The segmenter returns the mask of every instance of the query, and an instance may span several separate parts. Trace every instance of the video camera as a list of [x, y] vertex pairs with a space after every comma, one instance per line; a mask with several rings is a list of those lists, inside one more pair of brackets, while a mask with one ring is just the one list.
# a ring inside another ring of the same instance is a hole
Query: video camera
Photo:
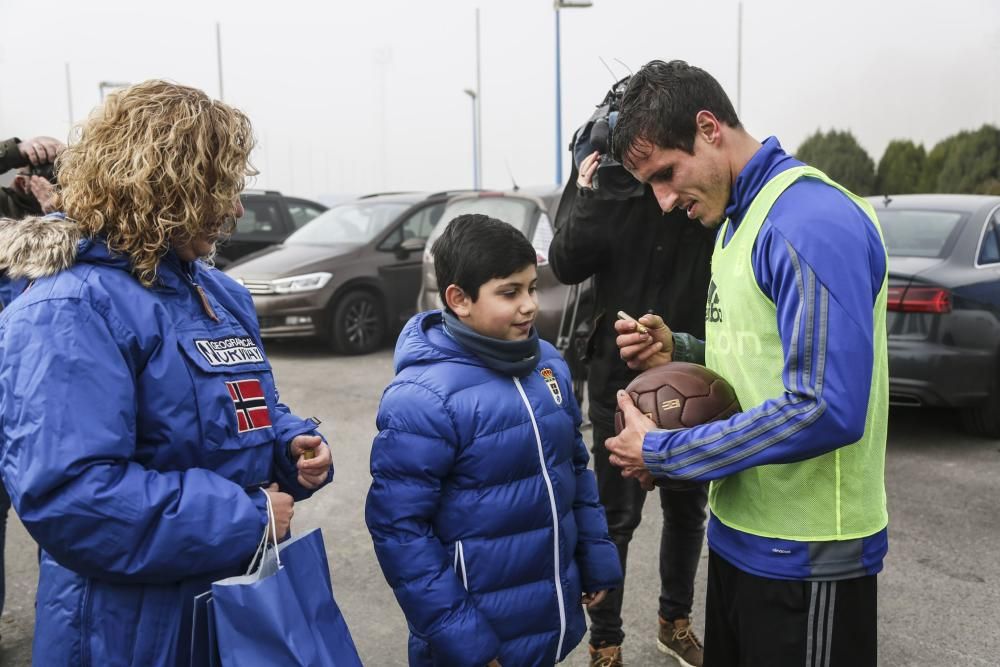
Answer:
[[575, 133], [571, 148], [577, 169], [583, 159], [596, 150], [600, 155], [598, 166], [592, 181], [593, 197], [601, 199], [611, 199], [618, 200], [641, 196], [645, 190], [645, 186], [634, 178], [621, 164], [613, 159], [609, 153], [612, 135], [617, 119], [622, 98], [630, 77], [624, 77], [613, 85], [587, 122]]
[[29, 173], [33, 176], [39, 176], [44, 178], [54, 185], [58, 182], [56, 177], [53, 163], [45, 163], [38, 165], [30, 165]]

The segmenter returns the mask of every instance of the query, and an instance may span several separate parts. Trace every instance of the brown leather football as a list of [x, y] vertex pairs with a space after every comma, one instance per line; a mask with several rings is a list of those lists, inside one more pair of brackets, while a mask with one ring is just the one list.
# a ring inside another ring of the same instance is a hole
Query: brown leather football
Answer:
[[[683, 362], [673, 362], [647, 370], [637, 376], [625, 389], [639, 410], [648, 416], [660, 429], [676, 429], [687, 428], [727, 418], [741, 410], [735, 392], [726, 380], [705, 366]], [[697, 483], [662, 479], [657, 481], [657, 485], [679, 490], [694, 487]], [[619, 433], [624, 427], [623, 413], [616, 408], [615, 419], [615, 433]]]

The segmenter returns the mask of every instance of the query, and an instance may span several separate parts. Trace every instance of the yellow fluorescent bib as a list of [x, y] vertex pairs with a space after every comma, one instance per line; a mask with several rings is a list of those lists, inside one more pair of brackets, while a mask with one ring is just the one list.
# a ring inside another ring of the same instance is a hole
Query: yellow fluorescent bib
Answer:
[[[765, 465], [748, 469], [710, 484], [710, 507], [717, 518], [729, 527], [760, 536], [801, 541], [850, 540], [874, 534], [888, 525], [883, 478], [888, 406], [888, 380], [885, 321], [887, 284], [884, 278], [874, 306], [874, 356], [865, 430], [861, 439], [826, 454], [797, 463]], [[760, 289], [752, 269], [752, 248], [773, 204], [785, 189], [800, 178], [816, 178], [844, 192], [862, 209], [882, 235], [872, 206], [812, 167], [797, 167], [778, 174], [762, 188], [727, 245], [723, 247], [728, 221], [721, 227], [712, 259], [712, 279], [706, 309], [706, 365], [730, 381], [744, 409], [755, 407], [770, 399], [787, 398], [793, 402], [783, 413], [806, 412], [816, 404], [806, 397], [787, 395], [782, 378], [785, 356], [777, 329], [776, 306]], [[817, 327], [825, 321], [826, 303], [816, 303]], [[823, 360], [815, 354], [805, 362], [815, 369]]]

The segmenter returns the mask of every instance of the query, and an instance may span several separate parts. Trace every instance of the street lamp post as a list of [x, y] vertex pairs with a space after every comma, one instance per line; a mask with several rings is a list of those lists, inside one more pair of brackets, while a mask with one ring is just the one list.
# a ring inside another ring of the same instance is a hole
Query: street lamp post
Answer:
[[554, 0], [555, 28], [555, 88], [556, 162], [556, 185], [561, 185], [563, 179], [562, 172], [563, 154], [561, 123], [561, 46], [560, 23], [560, 10], [567, 8], [587, 8], [593, 5], [591, 0], [572, 1], [568, 0]]
[[474, 91], [468, 89], [464, 91], [471, 96], [473, 104], [473, 137], [474, 145], [473, 149], [474, 167], [474, 188], [480, 191], [482, 178], [482, 139], [483, 135], [482, 123], [481, 51], [480, 28], [480, 11], [478, 6], [475, 11], [475, 40], [476, 62], [476, 78]]
[[469, 96], [472, 103], [472, 136], [473, 158], [473, 183], [475, 191], [481, 189], [479, 165], [479, 138], [477, 118], [477, 95], [476, 91], [466, 88], [463, 92]]

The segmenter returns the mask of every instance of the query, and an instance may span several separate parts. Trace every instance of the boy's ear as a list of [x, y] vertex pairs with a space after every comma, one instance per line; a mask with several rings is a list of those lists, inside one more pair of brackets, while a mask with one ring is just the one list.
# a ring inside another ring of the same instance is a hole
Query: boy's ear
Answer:
[[455, 284], [450, 284], [446, 289], [444, 294], [446, 304], [459, 318], [468, 317], [471, 311], [471, 307], [472, 299], [460, 287]]

